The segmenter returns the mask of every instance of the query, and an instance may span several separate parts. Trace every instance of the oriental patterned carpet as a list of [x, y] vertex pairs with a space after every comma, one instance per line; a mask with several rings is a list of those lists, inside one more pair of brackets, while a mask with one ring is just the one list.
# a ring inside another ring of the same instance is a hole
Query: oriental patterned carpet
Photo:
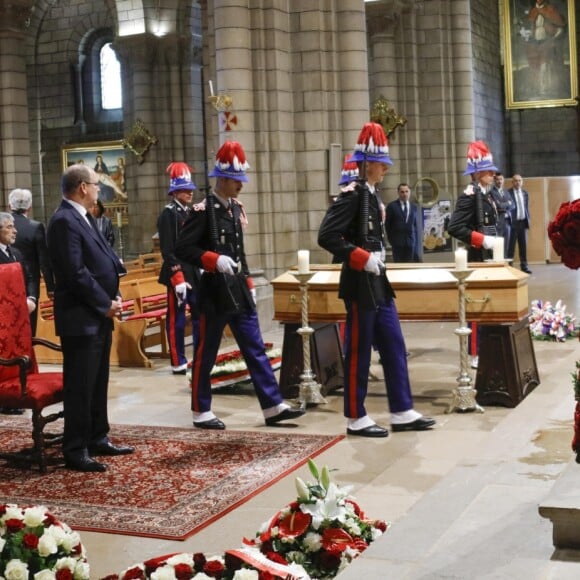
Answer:
[[[51, 465], [47, 474], [0, 463], [0, 503], [16, 503], [22, 505], [45, 505], [58, 519], [67, 523], [74, 529], [177, 540], [184, 540], [251, 498], [319, 453], [341, 440], [343, 436], [301, 435], [274, 432], [210, 431], [164, 427], [113, 425], [110, 433], [112, 441], [137, 448], [133, 455], [101, 459], [110, 467], [105, 473], [82, 473], [64, 469], [62, 465]], [[29, 443], [30, 422], [20, 417], [1, 417], [0, 422], [0, 450], [21, 448]]]

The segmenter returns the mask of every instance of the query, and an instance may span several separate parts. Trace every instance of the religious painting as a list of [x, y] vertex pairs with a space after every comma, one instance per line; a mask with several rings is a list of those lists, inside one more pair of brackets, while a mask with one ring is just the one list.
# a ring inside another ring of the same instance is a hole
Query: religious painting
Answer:
[[503, 0], [503, 31], [505, 59], [504, 67], [506, 91], [506, 108], [511, 109], [568, 106], [577, 106], [577, 78], [575, 18], [575, 0]]
[[451, 200], [439, 200], [430, 207], [422, 207], [423, 229], [423, 253], [430, 253], [450, 251], [452, 248], [452, 241], [447, 231], [447, 227], [451, 216]]
[[127, 223], [127, 205], [128, 197], [125, 176], [125, 150], [121, 141], [111, 141], [107, 142], [97, 142], [72, 145], [67, 145], [62, 148], [62, 164], [64, 169], [75, 163], [87, 164], [98, 174], [100, 184], [99, 197], [106, 209], [106, 213], [118, 223], [120, 214], [123, 223]]

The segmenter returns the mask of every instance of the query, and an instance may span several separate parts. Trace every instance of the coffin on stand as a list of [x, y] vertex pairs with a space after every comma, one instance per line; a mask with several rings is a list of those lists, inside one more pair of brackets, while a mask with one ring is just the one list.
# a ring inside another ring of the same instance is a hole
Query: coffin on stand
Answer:
[[[535, 357], [527, 320], [529, 306], [528, 293], [528, 275], [506, 264], [490, 263], [469, 264], [473, 271], [467, 280], [466, 299], [467, 320], [483, 323], [476, 384], [478, 403], [516, 406], [539, 382]], [[343, 301], [338, 298], [340, 265], [310, 265], [315, 272], [308, 285], [309, 323], [315, 330], [311, 340], [312, 370], [322, 385], [324, 394], [337, 387], [343, 386], [344, 372], [338, 322], [345, 320], [346, 314]], [[454, 264], [388, 264], [388, 277], [396, 293], [396, 303], [401, 320], [422, 321], [459, 321], [457, 281], [450, 271]], [[301, 294], [298, 280], [288, 271], [272, 281], [274, 300], [274, 318], [285, 325], [280, 384], [286, 397], [296, 396], [303, 368], [302, 339], [295, 331], [301, 326]]]

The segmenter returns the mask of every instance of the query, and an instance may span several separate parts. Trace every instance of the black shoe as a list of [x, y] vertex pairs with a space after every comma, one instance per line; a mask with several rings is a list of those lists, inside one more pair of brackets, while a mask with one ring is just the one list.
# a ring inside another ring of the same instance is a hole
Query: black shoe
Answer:
[[524, 273], [528, 274], [532, 274], [532, 271], [526, 266], [527, 267], [522, 267], [521, 269]]
[[388, 430], [376, 424], [374, 424], [369, 426], [362, 429], [356, 429], [347, 428], [347, 434], [359, 436], [364, 437], [379, 438], [383, 438], [388, 436]]
[[99, 462], [88, 456], [81, 456], [72, 458], [74, 457], [65, 458], [65, 467], [72, 470], [84, 472], [104, 472], [107, 470], [107, 466]]
[[212, 430], [225, 430], [226, 426], [221, 420], [216, 417], [206, 421], [196, 422], [194, 420], [193, 424], [196, 428]]
[[172, 370], [172, 374], [175, 375], [186, 375], [187, 371], [187, 370], [185, 367], [184, 369], [176, 370]]
[[1, 414], [10, 415], [20, 415], [24, 414], [24, 409], [18, 408], [14, 408], [2, 407], [1, 409], [0, 407], [0, 412]]
[[116, 446], [108, 441], [103, 443], [89, 446], [88, 451], [91, 456], [114, 456], [127, 455], [133, 453], [135, 449], [129, 446]]
[[294, 409], [288, 408], [277, 414], [271, 417], [265, 419], [266, 426], [274, 426], [283, 421], [295, 419], [305, 414], [304, 410], [296, 408]]
[[421, 417], [409, 423], [397, 424], [391, 424], [391, 428], [393, 432], [414, 431], [420, 431], [427, 430], [434, 426], [437, 423], [434, 419], [426, 417]]

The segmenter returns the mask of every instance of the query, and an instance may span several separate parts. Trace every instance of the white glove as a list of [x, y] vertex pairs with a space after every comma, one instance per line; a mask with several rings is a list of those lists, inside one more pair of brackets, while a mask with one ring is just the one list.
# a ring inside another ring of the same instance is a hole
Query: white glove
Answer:
[[184, 282], [177, 284], [174, 288], [174, 289], [178, 302], [181, 303], [185, 301], [189, 284], [185, 282]]
[[233, 275], [236, 270], [237, 272], [237, 265], [235, 261], [228, 256], [224, 255], [220, 255], [217, 260], [216, 266], [217, 272]]
[[27, 306], [28, 312], [29, 314], [33, 312], [36, 308], [36, 302], [32, 299], [28, 297], [27, 298]]
[[483, 248], [489, 250], [493, 249], [495, 237], [493, 236], [484, 235], [483, 246]]
[[381, 274], [381, 268], [385, 268], [384, 264], [381, 260], [371, 253], [364, 267], [364, 271], [370, 272], [378, 276]]
[[257, 297], [256, 290], [255, 288], [251, 288], [250, 291], [251, 296], [254, 303], [255, 306], [257, 303]]

